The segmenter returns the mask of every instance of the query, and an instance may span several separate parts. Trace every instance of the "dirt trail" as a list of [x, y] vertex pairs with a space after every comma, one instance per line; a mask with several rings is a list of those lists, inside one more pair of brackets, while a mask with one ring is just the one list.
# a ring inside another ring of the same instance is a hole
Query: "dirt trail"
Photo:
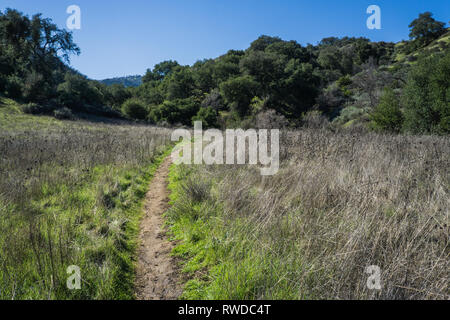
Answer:
[[175, 259], [170, 254], [175, 244], [168, 241], [165, 230], [163, 226], [164, 221], [162, 217], [163, 213], [169, 208], [168, 201], [169, 192], [167, 188], [167, 181], [171, 159], [170, 155], [161, 165], [153, 178], [146, 197], [145, 204], [145, 215], [141, 223], [141, 228], [139, 237], [140, 245], [138, 256], [137, 276], [135, 285], [136, 289], [136, 296], [138, 300], [173, 300], [178, 298], [182, 292], [179, 275], [177, 271]]

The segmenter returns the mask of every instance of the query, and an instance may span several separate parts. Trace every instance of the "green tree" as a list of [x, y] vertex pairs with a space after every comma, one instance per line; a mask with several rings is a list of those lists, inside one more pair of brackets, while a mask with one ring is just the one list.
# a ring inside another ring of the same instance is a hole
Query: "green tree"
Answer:
[[148, 112], [148, 111], [143, 102], [137, 99], [133, 98], [131, 98], [124, 102], [122, 106], [122, 110], [123, 114], [124, 114], [130, 118], [133, 119], [143, 120], [147, 118]]
[[427, 45], [440, 36], [445, 33], [445, 22], [436, 21], [432, 16], [432, 12], [426, 12], [418, 15], [420, 16], [411, 22], [409, 26], [410, 30], [410, 39], [414, 40], [420, 46], [425, 46]]
[[402, 126], [403, 122], [403, 115], [401, 111], [400, 105], [400, 101], [393, 89], [389, 88], [385, 88], [385, 89], [379, 103], [370, 115], [371, 125], [375, 130], [393, 132], [397, 133], [401, 131]]
[[261, 95], [266, 95], [270, 94], [271, 88], [282, 77], [283, 73], [282, 61], [281, 61], [280, 57], [273, 53], [268, 53], [260, 51], [251, 51], [248, 55], [241, 60], [240, 65], [242, 70], [244, 74], [250, 75], [258, 83], [261, 90]]
[[203, 107], [198, 111], [197, 115], [192, 118], [192, 121], [202, 121], [203, 127], [206, 128], [212, 128], [217, 127], [218, 114], [216, 110], [210, 107], [205, 108]]
[[112, 106], [116, 108], [120, 108], [124, 102], [132, 97], [130, 91], [122, 84], [113, 84], [113, 85], [106, 87], [107, 102]]
[[58, 85], [57, 89], [59, 101], [62, 105], [74, 110], [82, 110], [85, 105], [90, 105], [99, 106], [103, 104], [103, 95], [101, 91], [95, 86], [95, 82], [89, 80], [84, 76], [77, 74], [67, 72], [64, 78], [64, 82]]
[[450, 132], [450, 51], [447, 50], [446, 54], [421, 59], [411, 70], [408, 76], [407, 83], [404, 89], [402, 103], [405, 109], [405, 129], [414, 133], [430, 133], [445, 134]]
[[193, 95], [195, 87], [195, 81], [193, 77], [193, 73], [189, 67], [180, 67], [176, 69], [178, 70], [173, 71], [167, 79], [167, 99], [171, 100], [178, 99], [184, 99], [188, 98]]
[[[64, 74], [70, 69], [63, 63], [68, 62], [70, 54], [80, 54], [80, 49], [73, 41], [71, 33], [59, 28], [49, 19], [43, 18], [41, 14], [34, 15], [31, 19], [16, 10], [6, 9], [5, 13], [0, 12], [0, 71], [3, 75], [4, 82], [2, 86], [5, 93], [16, 98], [23, 98], [28, 101], [47, 100], [55, 97], [57, 85], [64, 80]], [[20, 87], [16, 86], [21, 83]]]
[[161, 81], [166, 77], [172, 73], [176, 68], [180, 66], [177, 61], [174, 61], [170, 60], [168, 61], [164, 61], [156, 65], [155, 66], [153, 70], [148, 69], [142, 80], [145, 84], [145, 82], [156, 81]]
[[194, 117], [199, 112], [200, 105], [195, 98], [191, 97], [186, 99], [167, 100], [158, 106], [154, 106], [150, 108], [150, 120], [155, 123], [163, 121], [167, 122], [171, 124], [177, 124], [190, 125], [192, 117]]
[[225, 82], [223, 82], [220, 86], [221, 93], [225, 100], [240, 116], [244, 116], [248, 114], [251, 101], [255, 94], [258, 87], [258, 83], [249, 75], [233, 78]]

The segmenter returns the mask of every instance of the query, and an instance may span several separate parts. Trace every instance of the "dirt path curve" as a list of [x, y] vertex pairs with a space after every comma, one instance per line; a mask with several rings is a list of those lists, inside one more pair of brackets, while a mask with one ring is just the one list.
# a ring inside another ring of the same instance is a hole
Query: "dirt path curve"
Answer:
[[162, 217], [163, 213], [169, 208], [168, 201], [169, 192], [167, 188], [167, 181], [169, 170], [171, 163], [171, 158], [169, 155], [164, 161], [156, 172], [153, 178], [146, 197], [145, 204], [145, 215], [142, 220], [139, 238], [140, 244], [138, 255], [138, 259], [137, 274], [135, 286], [136, 290], [136, 296], [138, 300], [175, 300], [181, 295], [182, 291], [176, 266], [176, 262], [170, 254], [175, 244], [168, 241], [165, 230], [163, 226], [164, 220]]

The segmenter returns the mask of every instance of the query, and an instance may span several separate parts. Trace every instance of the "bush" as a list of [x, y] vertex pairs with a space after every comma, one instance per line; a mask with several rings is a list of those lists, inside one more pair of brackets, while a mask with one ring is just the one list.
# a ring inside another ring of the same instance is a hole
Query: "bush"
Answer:
[[341, 125], [346, 127], [349, 126], [355, 122], [363, 119], [367, 116], [367, 112], [366, 109], [360, 108], [353, 106], [348, 106], [342, 110], [339, 116], [335, 119], [334, 119], [333, 123], [336, 123], [337, 125]]
[[133, 99], [129, 99], [123, 103], [122, 108], [122, 113], [126, 115], [128, 117], [134, 119], [143, 120], [147, 118], [148, 112], [143, 102], [137, 99], [131, 98]]
[[278, 114], [275, 110], [271, 109], [264, 111], [257, 114], [255, 118], [255, 124], [256, 128], [261, 129], [281, 129], [286, 128], [289, 124], [288, 120], [282, 115]]
[[93, 81], [88, 80], [86, 77], [76, 74], [66, 73], [64, 78], [64, 82], [58, 85], [57, 91], [60, 103], [61, 104], [73, 110], [82, 111], [83, 107], [88, 104], [91, 105], [98, 106], [102, 105], [102, 94]]
[[27, 103], [29, 104], [22, 105], [21, 108], [24, 113], [29, 114], [35, 115], [45, 113], [43, 112], [44, 108], [44, 107], [35, 103]]
[[413, 133], [426, 133], [445, 134], [450, 132], [450, 51], [443, 56], [436, 56], [420, 59], [417, 65], [413, 67], [409, 74], [402, 98], [402, 104], [405, 109], [405, 129]]
[[303, 115], [302, 120], [303, 126], [307, 128], [316, 128], [314, 129], [326, 128], [329, 124], [328, 120], [325, 116], [324, 117], [320, 111], [312, 110]]
[[14, 99], [20, 99], [22, 98], [22, 94], [23, 82], [19, 77], [15, 76], [8, 76], [6, 81], [5, 88], [6, 96], [7, 96]]
[[188, 98], [186, 99], [176, 99], [172, 101], [165, 101], [161, 104], [151, 109], [149, 117], [152, 122], [157, 123], [165, 121], [171, 124], [180, 123], [183, 125], [190, 126], [192, 118], [198, 114], [200, 107], [200, 103], [194, 98]]
[[64, 107], [54, 111], [54, 117], [60, 120], [70, 120], [74, 118], [74, 116], [71, 110], [65, 107]]
[[218, 114], [216, 110], [211, 107], [204, 108], [202, 107], [197, 114], [197, 115], [192, 118], [192, 121], [202, 121], [203, 127], [206, 128], [210, 128], [217, 127], [217, 122]]
[[204, 109], [210, 107], [218, 111], [225, 110], [226, 108], [223, 97], [221, 95], [219, 90], [218, 89], [214, 89], [210, 94], [206, 96], [206, 98], [202, 101], [201, 105]]
[[35, 103], [31, 103], [25, 104], [21, 106], [21, 109], [24, 113], [33, 115], [52, 114], [53, 111], [58, 108], [54, 101], [51, 100], [46, 103], [42, 105], [40, 104]]
[[220, 85], [221, 93], [227, 103], [231, 106], [234, 111], [238, 112], [240, 116], [244, 116], [248, 114], [251, 101], [254, 96], [258, 86], [258, 84], [252, 77], [248, 76], [240, 76], [242, 77], [233, 78], [228, 80], [224, 82]]
[[400, 104], [399, 100], [394, 91], [390, 88], [386, 88], [382, 97], [379, 105], [375, 109], [370, 116], [371, 122], [371, 127], [376, 130], [384, 131], [388, 131], [397, 133], [401, 131], [403, 120], [403, 115], [400, 108]]

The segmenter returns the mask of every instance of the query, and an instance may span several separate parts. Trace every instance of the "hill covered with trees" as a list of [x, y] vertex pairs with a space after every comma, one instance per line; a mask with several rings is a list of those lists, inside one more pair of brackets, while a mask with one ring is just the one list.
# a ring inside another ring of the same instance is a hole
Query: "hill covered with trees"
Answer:
[[118, 77], [101, 80], [100, 82], [104, 84], [109, 85], [117, 84], [122, 85], [125, 87], [136, 87], [141, 85], [142, 83], [142, 76], [138, 75], [133, 75], [135, 76]]
[[134, 87], [139, 81], [139, 77], [106, 80], [102, 82], [90, 80], [68, 66], [70, 54], [81, 54], [78, 46], [73, 42], [71, 33], [60, 29], [49, 19], [44, 18], [39, 14], [30, 18], [15, 10], [8, 9], [0, 15], [0, 94], [23, 102], [25, 112], [36, 114], [53, 113], [61, 117], [72, 117], [72, 113], [84, 112], [113, 117], [125, 117], [162, 125], [191, 125], [193, 120], [202, 120], [207, 127], [300, 126], [313, 117], [319, 122], [330, 121], [334, 126], [345, 127], [361, 126], [382, 131], [444, 134], [449, 132], [450, 33], [443, 22], [436, 21], [428, 11], [410, 23], [410, 39], [399, 43], [373, 42], [366, 38], [324, 38], [316, 45], [303, 46], [297, 42], [264, 35], [252, 42], [247, 50], [231, 50], [217, 58], [198, 61], [191, 66], [184, 66], [175, 61], [163, 61], [147, 71], [141, 85]]

